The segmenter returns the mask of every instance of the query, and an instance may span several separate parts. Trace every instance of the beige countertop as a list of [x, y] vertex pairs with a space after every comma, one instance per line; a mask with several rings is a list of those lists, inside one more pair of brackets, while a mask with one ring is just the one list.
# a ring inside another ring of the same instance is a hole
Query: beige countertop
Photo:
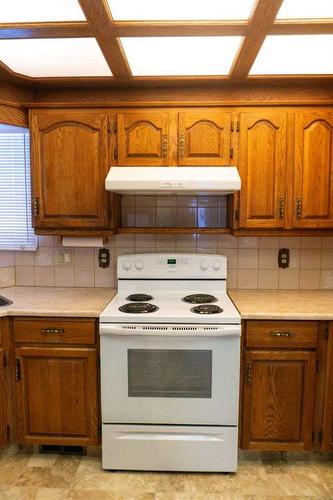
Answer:
[[12, 305], [0, 307], [0, 317], [9, 315], [32, 316], [57, 316], [80, 317], [98, 317], [101, 312], [117, 291], [111, 288], [72, 288], [50, 287], [18, 287], [0, 288], [0, 294], [14, 303]]
[[243, 319], [269, 319], [326, 320], [333, 320], [333, 290], [232, 290], [229, 294], [239, 311]]

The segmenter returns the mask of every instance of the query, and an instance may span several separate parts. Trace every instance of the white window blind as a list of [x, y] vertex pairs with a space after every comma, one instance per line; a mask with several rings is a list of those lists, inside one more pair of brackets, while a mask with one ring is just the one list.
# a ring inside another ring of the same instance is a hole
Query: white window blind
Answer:
[[32, 228], [31, 213], [31, 191], [30, 168], [30, 145], [29, 130], [26, 128], [0, 124], [0, 249], [12, 249], [31, 250], [36, 249], [37, 244], [36, 237]]

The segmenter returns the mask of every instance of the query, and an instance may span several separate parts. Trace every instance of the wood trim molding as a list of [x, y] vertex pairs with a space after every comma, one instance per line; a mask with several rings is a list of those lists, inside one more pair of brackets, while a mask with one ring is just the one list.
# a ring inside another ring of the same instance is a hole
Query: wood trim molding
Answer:
[[91, 27], [92, 31], [115, 78], [127, 79], [132, 75], [124, 52], [120, 42], [115, 36], [113, 30], [114, 25], [110, 11], [106, 2], [106, 0], [79, 0], [80, 5]]
[[87, 22], [55, 22], [53, 23], [36, 23], [0, 24], [0, 39], [9, 39], [52, 38], [66, 38], [89, 37], [93, 36], [90, 26]]
[[230, 74], [230, 78], [245, 78], [248, 74], [264, 41], [267, 34], [274, 22], [283, 0], [257, 0], [257, 2], [250, 20], [248, 34], [244, 40], [233, 64]]

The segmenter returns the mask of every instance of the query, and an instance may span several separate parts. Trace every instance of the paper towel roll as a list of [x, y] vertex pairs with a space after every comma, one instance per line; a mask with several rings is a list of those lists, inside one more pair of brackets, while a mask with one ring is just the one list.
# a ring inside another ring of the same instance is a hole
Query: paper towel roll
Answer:
[[103, 237], [69, 237], [63, 236], [62, 239], [62, 245], [66, 247], [95, 247], [100, 248], [104, 247], [104, 241]]

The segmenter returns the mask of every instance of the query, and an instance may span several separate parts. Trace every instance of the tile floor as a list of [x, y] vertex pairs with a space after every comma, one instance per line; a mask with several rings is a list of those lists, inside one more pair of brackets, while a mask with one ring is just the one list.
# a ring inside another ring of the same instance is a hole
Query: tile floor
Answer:
[[105, 472], [101, 470], [100, 458], [97, 454], [84, 457], [34, 454], [27, 450], [10, 449], [0, 454], [0, 500], [89, 500], [99, 499], [122, 500], [246, 500], [317, 499], [333, 499], [333, 454], [279, 454], [241, 453], [238, 474], [173, 473]]

